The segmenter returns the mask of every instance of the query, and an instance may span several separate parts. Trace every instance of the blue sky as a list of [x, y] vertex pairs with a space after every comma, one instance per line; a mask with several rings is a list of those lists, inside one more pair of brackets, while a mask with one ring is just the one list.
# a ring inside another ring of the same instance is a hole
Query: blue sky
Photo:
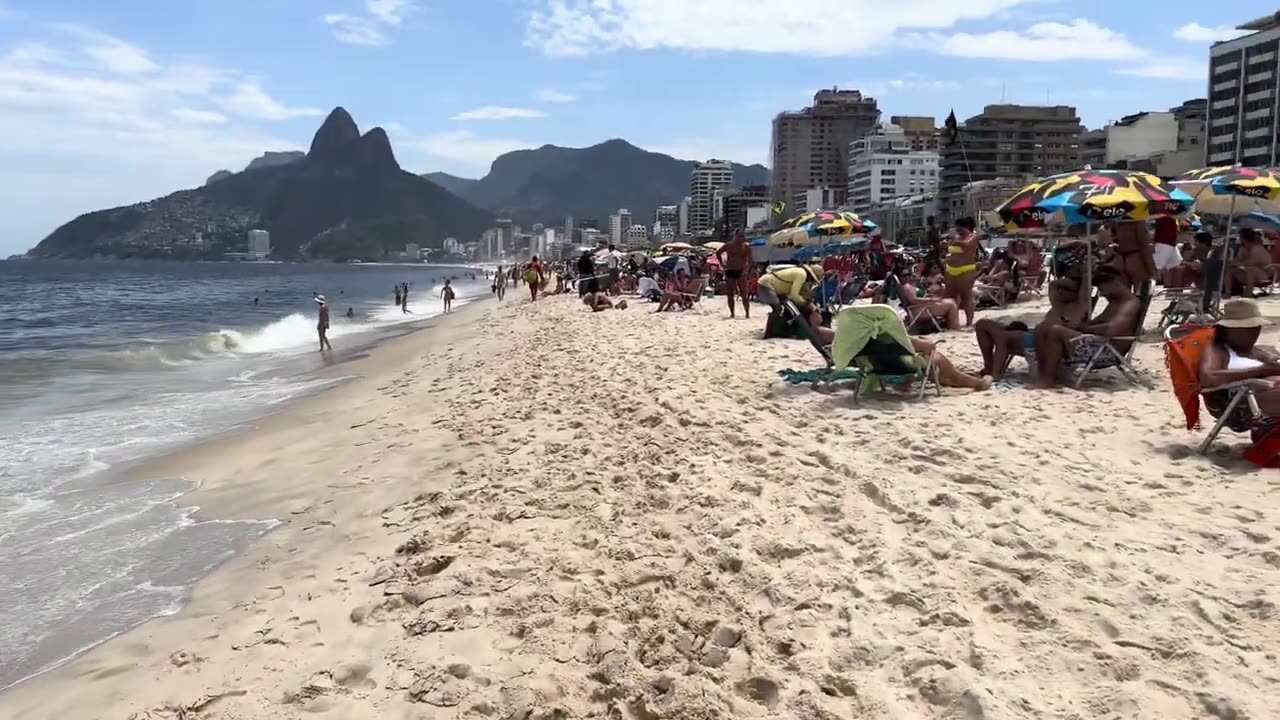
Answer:
[[818, 87], [855, 87], [876, 97], [884, 114], [946, 114], [953, 106], [961, 120], [995, 102], [1074, 104], [1091, 127], [1136, 111], [1164, 109], [1204, 94], [1208, 44], [1231, 35], [1230, 26], [1277, 9], [1258, 0], [1225, 3], [1028, 0], [370, 0], [0, 0], [0, 255], [22, 251], [80, 212], [145, 200], [197, 184], [219, 168], [239, 169], [262, 151], [305, 147], [325, 112], [340, 103], [366, 128], [380, 124], [388, 130], [402, 167], [417, 172], [441, 170], [476, 178], [500, 152], [547, 143], [581, 146], [616, 137], [685, 158], [726, 157], [741, 162], [766, 162], [771, 115], [804, 106]]

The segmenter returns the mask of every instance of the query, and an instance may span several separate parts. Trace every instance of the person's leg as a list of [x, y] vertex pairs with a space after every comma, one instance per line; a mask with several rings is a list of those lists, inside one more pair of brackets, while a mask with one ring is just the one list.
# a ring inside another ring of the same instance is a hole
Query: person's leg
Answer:
[[927, 310], [931, 315], [938, 316], [943, 316], [945, 319], [945, 325], [947, 329], [958, 329], [960, 326], [960, 310], [958, 305], [954, 300], [944, 299], [929, 304]]
[[1280, 387], [1276, 387], [1270, 390], [1256, 392], [1254, 396], [1260, 411], [1265, 415], [1269, 417], [1280, 418]]
[[996, 343], [995, 332], [1003, 330], [1001, 324], [989, 318], [984, 318], [975, 323], [975, 337], [983, 360], [983, 364], [980, 374], [985, 375], [993, 375], [996, 371], [993, 362]]
[[961, 297], [958, 301], [959, 307], [964, 311], [965, 317], [965, 326], [967, 327], [972, 325], [974, 321], [974, 316], [976, 309], [976, 301], [974, 289], [974, 284], [976, 280], [976, 271], [973, 271], [959, 278], [958, 287]]
[[322, 328], [318, 328], [319, 348], [320, 351], [323, 352], [325, 348], [325, 332]]
[[1060, 325], [1049, 325], [1042, 323], [1035, 328], [1037, 361], [1039, 374], [1038, 385], [1042, 388], [1056, 388], [1063, 359], [1067, 353], [1071, 339], [1080, 334], [1076, 330]]
[[913, 344], [921, 355], [927, 359], [932, 355], [932, 362], [938, 371], [938, 380], [942, 386], [964, 388], [979, 391], [987, 390], [993, 382], [985, 378], [967, 374], [957, 369], [946, 356], [937, 349], [912, 338]]
[[750, 317], [749, 284], [747, 278], [745, 270], [736, 283], [736, 287], [743, 306], [744, 315], [748, 320]]
[[[737, 289], [737, 280], [733, 278], [726, 278], [725, 286], [727, 302], [731, 318], [736, 317], [735, 296]], [[745, 307], [745, 295], [743, 302]]]

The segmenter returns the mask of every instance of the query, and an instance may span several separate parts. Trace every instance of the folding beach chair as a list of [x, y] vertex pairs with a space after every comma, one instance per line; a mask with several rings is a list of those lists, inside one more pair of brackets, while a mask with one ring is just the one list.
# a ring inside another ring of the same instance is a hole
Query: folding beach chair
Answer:
[[708, 284], [708, 279], [704, 277], [699, 280], [696, 291], [692, 293], [688, 293], [684, 292], [680, 293], [691, 309], [693, 306], [702, 307], [702, 299]]
[[1280, 419], [1265, 416], [1258, 406], [1255, 394], [1256, 390], [1271, 387], [1266, 381], [1248, 380], [1211, 388], [1201, 387], [1199, 379], [1199, 366], [1202, 353], [1213, 341], [1214, 327], [1198, 324], [1185, 324], [1167, 328], [1164, 332], [1166, 364], [1169, 369], [1175, 395], [1185, 415], [1187, 430], [1200, 428], [1199, 413], [1202, 400], [1205, 408], [1216, 421], [1212, 428], [1196, 450], [1197, 454], [1205, 454], [1224, 428], [1240, 433], [1249, 433], [1253, 442], [1250, 451], [1258, 446], [1268, 432], [1280, 424]]
[[[1109, 369], [1115, 369], [1131, 382], [1153, 390], [1154, 386], [1133, 367], [1132, 361], [1137, 342], [1141, 335], [1147, 313], [1152, 299], [1151, 285], [1149, 282], [1140, 295], [1141, 304], [1135, 325], [1131, 331], [1130, 335], [1110, 338], [1089, 334], [1082, 334], [1072, 339], [1068, 349], [1069, 357], [1073, 356], [1077, 347], [1082, 343], [1092, 343], [1095, 347], [1094, 352], [1083, 361], [1072, 362], [1068, 360], [1064, 365], [1064, 369], [1076, 372], [1076, 377], [1072, 387], [1079, 388], [1091, 372]], [[1122, 353], [1118, 346], [1126, 348]]]
[[1162, 312], [1157, 329], [1162, 331], [1171, 326], [1188, 323], [1198, 320], [1212, 320], [1212, 312], [1216, 309], [1223, 268], [1222, 259], [1212, 258], [1203, 263], [1199, 288], [1173, 288], [1165, 290], [1160, 294], [1171, 302]]
[[920, 320], [927, 320], [932, 326], [935, 332], [942, 333], [943, 327], [936, 315], [930, 313], [924, 303], [913, 305], [908, 303], [902, 293], [901, 286], [897, 278], [893, 273], [889, 272], [879, 290], [887, 301], [896, 298], [903, 311], [907, 316], [905, 324], [908, 328], [915, 327]]

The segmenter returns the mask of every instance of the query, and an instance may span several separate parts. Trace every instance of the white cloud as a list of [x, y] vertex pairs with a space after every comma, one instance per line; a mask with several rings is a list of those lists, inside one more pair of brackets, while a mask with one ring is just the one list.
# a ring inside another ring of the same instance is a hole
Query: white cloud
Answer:
[[547, 117], [546, 113], [535, 109], [515, 107], [491, 106], [486, 106], [459, 113], [451, 118], [456, 121], [492, 120], [515, 119], [534, 119]]
[[1172, 34], [1173, 38], [1188, 42], [1203, 44], [1210, 44], [1216, 42], [1234, 39], [1245, 35], [1248, 31], [1239, 30], [1229, 26], [1205, 27], [1196, 22], [1192, 22], [1176, 29]]
[[[956, 81], [931, 78], [913, 73], [907, 73], [897, 78], [854, 81], [843, 83], [841, 87], [858, 89], [866, 95], [878, 97], [900, 93], [925, 93], [956, 89], [962, 86]], [[813, 93], [806, 93], [806, 99], [810, 99]]]
[[[0, 186], [12, 192], [0, 206], [0, 255], [28, 249], [58, 225], [83, 212], [140, 201], [199, 184], [217, 168], [241, 166], [266, 149], [291, 149], [298, 145], [216, 112], [244, 82], [252, 82], [261, 96], [271, 99], [259, 83], [234, 70], [172, 61], [118, 39], [95, 32], [66, 32], [67, 28], [56, 28], [46, 37], [32, 37], [0, 48], [0, 179]], [[295, 115], [299, 110], [271, 101]], [[127, 46], [138, 52], [114, 52]]]
[[1148, 52], [1136, 46], [1123, 34], [1100, 26], [1088, 20], [1077, 19], [1069, 23], [1043, 22], [1035, 24], [1023, 32], [1000, 30], [985, 33], [919, 34], [903, 38], [908, 45], [951, 56], [1029, 61], [1056, 62], [1067, 60], [1127, 60], [1144, 57]]
[[214, 111], [195, 109], [183, 106], [171, 109], [169, 113], [173, 118], [186, 123], [209, 125], [226, 123], [229, 119], [224, 115]]
[[470, 170], [487, 169], [494, 159], [500, 155], [515, 150], [534, 147], [536, 143], [510, 138], [483, 138], [470, 131], [462, 130], [437, 133], [423, 137], [397, 137], [395, 144], [397, 151], [414, 152], [449, 161]]
[[407, 16], [418, 11], [417, 3], [412, 0], [366, 0], [365, 4], [368, 12], [384, 24], [395, 26], [400, 25]]
[[1177, 57], [1154, 57], [1132, 65], [1123, 65], [1113, 71], [1117, 74], [1161, 79], [1180, 80], [1195, 80], [1204, 81], [1207, 77], [1207, 61]]
[[682, 160], [704, 161], [712, 158], [723, 159], [742, 164], [765, 163], [765, 150], [763, 145], [753, 144], [749, 146], [731, 145], [721, 140], [701, 138], [677, 138], [674, 142], [644, 147], [646, 150], [667, 155]]
[[255, 79], [247, 79], [239, 82], [231, 95], [226, 102], [227, 108], [233, 112], [246, 117], [270, 120], [281, 120], [299, 117], [320, 116], [326, 114], [322, 109], [310, 107], [291, 107], [273, 98], [264, 91]]
[[365, 47], [380, 47], [390, 44], [391, 40], [389, 36], [376, 21], [370, 19], [342, 13], [325, 14], [322, 19], [330, 28], [332, 36], [341, 43]]
[[750, 3], [730, 0], [538, 0], [526, 27], [525, 44], [551, 56], [580, 56], [620, 49], [648, 50], [662, 48], [702, 51], [745, 51], [826, 56], [853, 55], [885, 48], [900, 31], [950, 28], [959, 21], [985, 19], [998, 12], [1038, 0], [973, 0], [965, 3], [948, 0], [899, 0], [890, 4], [879, 0], [756, 0]]
[[552, 89], [544, 89], [537, 92], [536, 99], [541, 102], [550, 103], [569, 103], [573, 102], [578, 98], [574, 95]]

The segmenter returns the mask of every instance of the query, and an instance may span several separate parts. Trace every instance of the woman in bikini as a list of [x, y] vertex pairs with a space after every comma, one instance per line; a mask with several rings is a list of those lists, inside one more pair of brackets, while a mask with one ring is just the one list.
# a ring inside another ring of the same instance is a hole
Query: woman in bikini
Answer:
[[977, 259], [979, 240], [974, 231], [976, 226], [973, 218], [965, 217], [956, 221], [955, 226], [956, 233], [947, 246], [946, 264], [944, 269], [945, 277], [946, 297], [954, 299], [965, 315], [966, 327], [973, 324], [976, 303], [973, 290], [977, 275]]

